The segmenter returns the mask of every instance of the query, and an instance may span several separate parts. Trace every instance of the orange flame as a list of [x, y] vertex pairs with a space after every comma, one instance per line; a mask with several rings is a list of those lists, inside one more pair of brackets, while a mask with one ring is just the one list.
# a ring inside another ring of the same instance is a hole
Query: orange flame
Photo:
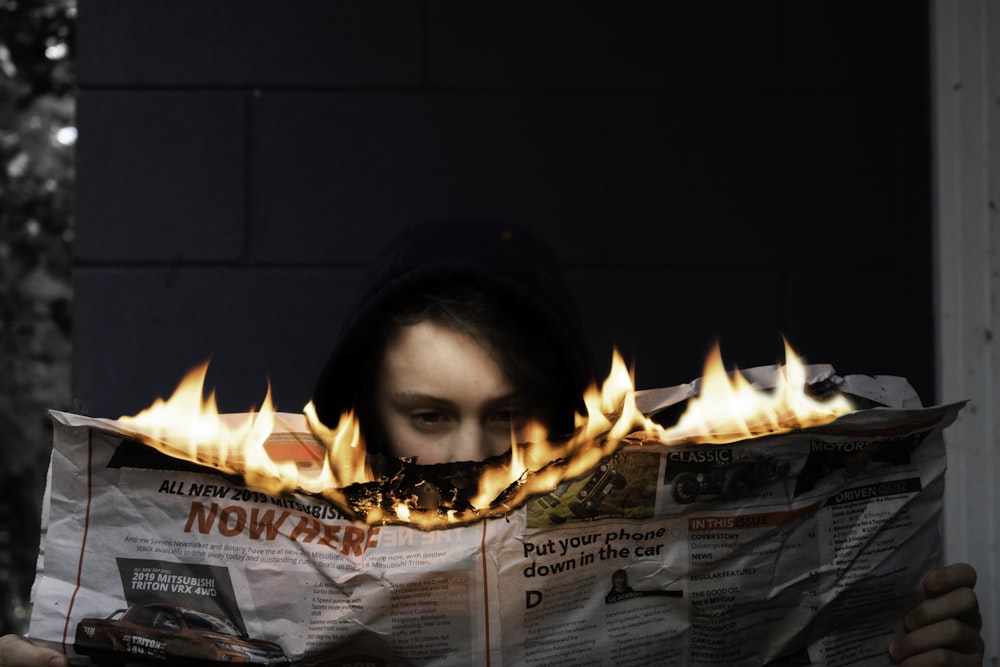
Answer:
[[[479, 478], [454, 501], [456, 491], [436, 476], [441, 466], [403, 466], [393, 480], [375, 480], [354, 414], [346, 413], [334, 429], [320, 422], [310, 402], [301, 416], [277, 414], [272, 406], [270, 386], [260, 410], [241, 415], [219, 414], [213, 394], [202, 398], [207, 363], [191, 370], [168, 401], [159, 400], [136, 416], [119, 418], [118, 424], [135, 437], [167, 454], [244, 477], [247, 485], [275, 495], [292, 492], [324, 496], [353, 517], [372, 523], [406, 523], [428, 529], [503, 515], [535, 495], [548, 493], [564, 481], [581, 477], [617, 450], [628, 435], [630, 442], [673, 444], [694, 442], [718, 444], [821, 425], [853, 410], [844, 396], [821, 402], [805, 393], [806, 369], [786, 341], [786, 365], [777, 367], [775, 391], [766, 392], [754, 387], [740, 371], [728, 377], [717, 345], [707, 360], [700, 395], [690, 400], [686, 412], [674, 426], [664, 428], [643, 415], [636, 406], [633, 378], [619, 354], [614, 352], [610, 374], [600, 389], [593, 385], [584, 396], [587, 414], [577, 416], [575, 435], [565, 441], [551, 442], [541, 426], [528, 427], [521, 443], [513, 443], [509, 457], [474, 465]], [[305, 417], [301, 424], [292, 423], [294, 417]]]
[[[187, 373], [168, 400], [157, 399], [150, 407], [133, 416], [121, 416], [116, 422], [123, 430], [168, 455], [215, 468], [224, 473], [242, 475], [249, 486], [274, 494], [295, 491], [318, 493], [338, 488], [342, 480], [353, 479], [355, 474], [347, 475], [343, 464], [334, 470], [332, 453], [337, 452], [337, 460], [351, 464], [355, 459], [344, 455], [345, 450], [357, 444], [343, 441], [352, 435], [352, 430], [346, 427], [332, 440], [334, 447], [329, 450], [302, 428], [285, 422], [276, 435], [274, 427], [283, 421], [272, 405], [270, 385], [260, 409], [243, 414], [219, 414], [213, 391], [204, 399], [204, 384], [208, 363], [204, 362]], [[360, 439], [355, 429], [353, 436], [356, 441]], [[316, 465], [320, 466], [318, 471], [311, 469]]]
[[755, 388], [743, 374], [736, 369], [730, 378], [724, 367], [719, 346], [715, 345], [706, 362], [699, 395], [690, 401], [684, 414], [673, 427], [657, 430], [658, 441], [664, 444], [679, 444], [685, 442], [722, 444], [740, 440], [822, 425], [852, 411], [853, 407], [845, 396], [839, 394], [825, 401], [815, 400], [805, 390], [807, 384], [806, 369], [800, 358], [785, 340], [786, 365], [777, 367], [775, 389], [769, 393]]

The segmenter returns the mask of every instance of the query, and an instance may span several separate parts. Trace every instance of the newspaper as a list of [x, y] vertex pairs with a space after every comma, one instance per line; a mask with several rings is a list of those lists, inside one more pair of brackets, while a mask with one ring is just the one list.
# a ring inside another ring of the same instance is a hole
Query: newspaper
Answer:
[[[919, 599], [921, 575], [939, 562], [945, 458], [942, 430], [954, 420], [962, 404], [922, 408], [904, 379], [851, 375], [836, 382], [868, 406], [821, 428], [723, 445], [660, 445], [637, 433], [590, 473], [512, 510], [506, 518], [436, 530], [357, 523], [326, 500], [307, 495], [273, 496], [245, 486], [240, 479], [169, 458], [127, 438], [114, 422], [54, 412], [55, 435], [29, 637], [86, 660], [146, 663], [173, 659], [342, 667], [358, 665], [667, 665], [886, 665], [888, 642], [902, 631], [902, 614]], [[302, 415], [281, 414], [270, 442], [279, 448], [311, 440]], [[641, 394], [637, 401], [649, 413], [668, 408], [697, 391], [695, 384]]]

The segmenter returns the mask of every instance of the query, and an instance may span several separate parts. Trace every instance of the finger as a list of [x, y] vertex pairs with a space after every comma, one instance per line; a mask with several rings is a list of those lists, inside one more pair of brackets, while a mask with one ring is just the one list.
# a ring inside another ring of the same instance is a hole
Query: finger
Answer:
[[982, 667], [982, 655], [978, 656], [954, 653], [946, 649], [939, 649], [908, 658], [900, 662], [892, 662], [893, 667]]
[[978, 599], [974, 591], [970, 588], [959, 588], [935, 597], [927, 598], [909, 611], [904, 618], [904, 624], [907, 630], [916, 630], [949, 619], [956, 619], [978, 631], [982, 626], [982, 619], [979, 609]]
[[5, 667], [68, 667], [68, 659], [63, 654], [51, 649], [36, 646], [15, 635], [6, 635], [0, 638], [0, 666]]
[[[963, 655], [981, 658], [984, 650], [984, 643], [978, 631], [956, 619], [952, 618], [913, 631], [894, 641], [890, 646], [890, 656], [896, 661], [923, 655], [928, 660], [931, 653], [940, 657], [950, 654], [955, 658]], [[954, 664], [948, 661], [940, 663], [926, 663], [929, 664]], [[904, 664], [921, 664], [920, 662], [912, 661]]]
[[974, 589], [977, 579], [977, 572], [971, 565], [964, 563], [957, 563], [929, 571], [924, 577], [923, 584], [926, 593], [931, 596], [941, 595], [955, 589], [965, 587]]

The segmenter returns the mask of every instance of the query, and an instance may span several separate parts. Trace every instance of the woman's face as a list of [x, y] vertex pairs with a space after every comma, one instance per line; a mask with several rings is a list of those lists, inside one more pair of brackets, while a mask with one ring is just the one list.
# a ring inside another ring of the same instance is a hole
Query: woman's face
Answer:
[[526, 408], [519, 394], [481, 343], [469, 335], [430, 321], [399, 327], [389, 339], [378, 371], [375, 401], [377, 416], [381, 420], [390, 454], [399, 457], [415, 457], [420, 465], [459, 461], [480, 460], [505, 453], [509, 449], [526, 422]]

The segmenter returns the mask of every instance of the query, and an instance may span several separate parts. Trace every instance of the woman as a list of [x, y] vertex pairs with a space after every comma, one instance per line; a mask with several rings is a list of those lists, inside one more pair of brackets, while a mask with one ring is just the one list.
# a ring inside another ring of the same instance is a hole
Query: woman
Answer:
[[[511, 430], [530, 418], [539, 420], [554, 434], [569, 432], [583, 389], [592, 378], [587, 346], [572, 299], [549, 249], [525, 229], [488, 221], [456, 221], [413, 226], [391, 241], [369, 268], [334, 353], [321, 374], [313, 399], [321, 420], [335, 426], [341, 413], [355, 405], [368, 447], [375, 453], [427, 463], [482, 459], [501, 454], [511, 446]], [[928, 573], [923, 580], [927, 598], [904, 618], [908, 633], [888, 647], [892, 658], [904, 665], [936, 664], [981, 665], [984, 648], [973, 567], [958, 563]]]
[[[342, 413], [355, 408], [370, 451], [395, 457], [413, 457], [424, 463], [479, 459], [504, 453], [510, 446], [510, 429], [501, 423], [506, 420], [517, 426], [529, 417], [541, 421], [554, 436], [573, 431], [575, 411], [582, 410], [582, 392], [593, 379], [589, 351], [575, 306], [550, 250], [525, 230], [480, 220], [421, 224], [406, 229], [384, 248], [368, 268], [333, 353], [321, 373], [312, 400], [322, 422], [335, 426]], [[452, 429], [470, 428], [478, 440], [459, 443], [444, 437]], [[478, 415], [491, 422], [477, 425], [460, 417], [477, 417], [461, 407], [494, 408], [491, 414]], [[433, 397], [449, 400], [419, 402], [421, 383], [434, 384]]]
[[[520, 427], [530, 420], [540, 421], [554, 436], [571, 431], [584, 388], [591, 379], [590, 357], [572, 300], [549, 250], [524, 229], [490, 222], [459, 221], [413, 226], [392, 241], [368, 269], [334, 352], [321, 373], [313, 398], [320, 419], [334, 426], [343, 412], [355, 407], [369, 449], [385, 461], [406, 457], [427, 464], [480, 459], [505, 454]], [[892, 659], [903, 665], [938, 664], [981, 665], [983, 652], [974, 569], [959, 563], [930, 572], [923, 578], [927, 597], [904, 617], [908, 632], [887, 648]], [[0, 666], [12, 667], [69, 664], [61, 654], [34, 646], [16, 636], [0, 637]]]
[[629, 585], [627, 572], [623, 569], [618, 569], [613, 572], [612, 577], [612, 585], [610, 590], [605, 596], [605, 602], [609, 604], [615, 602], [628, 599], [633, 592], [633, 588]]

